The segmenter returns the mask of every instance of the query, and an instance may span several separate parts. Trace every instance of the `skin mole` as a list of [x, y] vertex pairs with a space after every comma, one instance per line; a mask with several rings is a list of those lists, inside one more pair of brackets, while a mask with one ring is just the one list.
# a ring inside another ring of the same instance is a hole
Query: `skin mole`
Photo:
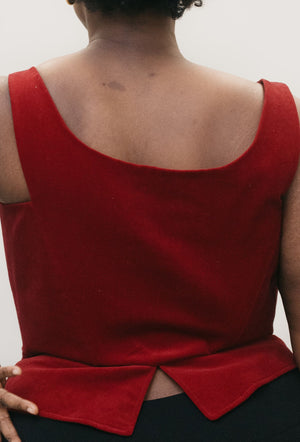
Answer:
[[112, 89], [116, 89], [121, 91], [125, 91], [126, 89], [125, 87], [118, 82], [117, 81], [113, 81], [109, 83], [108, 82], [108, 86]]

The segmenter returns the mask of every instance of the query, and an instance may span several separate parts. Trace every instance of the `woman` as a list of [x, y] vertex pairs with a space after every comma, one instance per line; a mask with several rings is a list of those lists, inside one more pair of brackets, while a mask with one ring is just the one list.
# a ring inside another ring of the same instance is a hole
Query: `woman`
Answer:
[[[15, 295], [24, 343], [20, 375], [12, 373], [13, 367], [1, 367], [0, 426], [3, 441], [144, 441], [297, 441], [300, 436], [300, 357], [298, 285], [300, 244], [296, 233], [298, 228], [300, 175], [298, 171], [300, 99], [292, 96], [285, 85], [265, 81], [254, 82], [188, 62], [180, 53], [174, 33], [175, 22], [194, 1], [74, 0], [69, 2], [88, 32], [90, 44], [82, 50], [41, 64], [37, 67], [1, 79], [0, 121], [1, 133], [1, 177], [0, 186], [1, 218], [9, 271]], [[294, 356], [272, 332], [276, 286], [274, 282], [280, 222], [284, 212], [284, 228], [281, 236], [280, 291], [283, 296], [290, 329]], [[274, 150], [275, 134], [272, 125], [276, 118], [286, 124], [279, 129], [291, 150]], [[94, 367], [99, 377], [91, 378], [88, 370], [70, 382], [71, 398], [64, 389], [74, 373]], [[247, 274], [253, 291], [241, 298], [237, 280], [243, 284]], [[135, 278], [140, 274], [138, 296], [133, 300], [130, 271]], [[109, 304], [111, 293], [125, 289], [127, 304], [121, 305], [122, 292]], [[253, 305], [253, 296], [261, 286], [261, 275], [266, 279], [258, 303]], [[39, 263], [48, 260], [52, 266], [50, 279], [46, 269]], [[90, 230], [96, 239], [104, 230], [100, 243], [94, 249]], [[34, 139], [41, 137], [52, 147], [47, 152], [41, 140], [34, 146]], [[105, 273], [115, 265], [118, 271], [104, 281]], [[99, 341], [101, 345], [97, 361], [91, 360]], [[74, 277], [77, 285], [60, 288]], [[284, 194], [285, 207], [283, 213], [279, 196]], [[243, 230], [251, 220], [256, 223], [254, 228]], [[32, 300], [30, 293], [45, 285]], [[79, 246], [82, 259], [73, 258]], [[81, 213], [80, 223], [75, 221], [76, 210]], [[164, 223], [159, 217], [167, 205]], [[242, 256], [248, 256], [249, 263], [241, 264]], [[101, 216], [93, 225], [93, 218], [101, 210]], [[140, 311], [136, 306], [145, 292]], [[31, 276], [25, 284], [24, 279], [27, 269]], [[69, 327], [68, 316], [77, 318]], [[260, 193], [265, 199], [254, 205]], [[91, 353], [79, 353], [90, 345]], [[212, 292], [225, 293], [221, 300]], [[278, 180], [272, 173], [275, 169], [281, 175]], [[260, 232], [247, 243], [253, 231]], [[82, 333], [76, 336], [76, 328], [82, 327]], [[217, 329], [225, 316], [222, 331]], [[26, 285], [36, 284], [26, 293]], [[73, 148], [68, 157], [67, 143]], [[206, 297], [198, 298], [201, 288]], [[97, 339], [98, 328], [105, 327]], [[166, 315], [158, 320], [159, 310]], [[117, 244], [123, 251], [116, 255]], [[34, 127], [34, 136], [26, 123]], [[162, 230], [154, 230], [159, 221]], [[101, 297], [101, 309], [95, 304]], [[22, 266], [15, 261], [22, 256]], [[180, 362], [187, 359], [186, 369]], [[96, 311], [94, 323], [91, 309]], [[40, 259], [45, 248], [48, 254]], [[214, 278], [206, 280], [211, 271]]]

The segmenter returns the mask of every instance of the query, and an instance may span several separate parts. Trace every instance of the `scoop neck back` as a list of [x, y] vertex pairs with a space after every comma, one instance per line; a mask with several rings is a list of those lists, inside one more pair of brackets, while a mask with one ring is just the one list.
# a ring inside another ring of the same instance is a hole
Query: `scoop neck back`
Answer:
[[259, 144], [260, 139], [263, 131], [267, 109], [267, 97], [268, 89], [266, 79], [262, 78], [256, 82], [262, 84], [264, 93], [263, 106], [257, 130], [254, 139], [248, 148], [238, 157], [229, 163], [218, 167], [202, 169], [173, 169], [143, 164], [139, 164], [130, 162], [107, 155], [93, 148], [82, 141], [70, 130], [58, 109], [40, 73], [36, 67], [32, 66], [30, 69], [37, 78], [41, 88], [44, 93], [49, 105], [57, 119], [57, 122], [67, 137], [77, 146], [97, 157], [110, 163], [110, 164], [138, 171], [138, 170], [164, 174], [184, 175], [207, 174], [213, 172], [225, 172], [233, 170], [244, 162]]

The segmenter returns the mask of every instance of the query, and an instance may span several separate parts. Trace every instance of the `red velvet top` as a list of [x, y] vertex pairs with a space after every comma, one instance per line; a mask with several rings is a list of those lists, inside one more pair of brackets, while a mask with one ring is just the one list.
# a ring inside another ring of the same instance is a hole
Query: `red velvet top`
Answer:
[[78, 139], [66, 125], [37, 69], [32, 67], [9, 75], [9, 86], [18, 152], [31, 199], [27, 202], [0, 205], [1, 223], [9, 277], [22, 337], [22, 359], [17, 363], [23, 370], [23, 375], [7, 379], [6, 390], [37, 403], [41, 416], [64, 421], [77, 422], [120, 435], [132, 435], [148, 387], [158, 366], [176, 381], [201, 412], [210, 420], [216, 420], [247, 399], [255, 390], [297, 366], [293, 354], [281, 339], [272, 333], [278, 291], [277, 282], [282, 216], [282, 199], [296, 172], [300, 148], [300, 127], [295, 102], [287, 84], [260, 79], [264, 89], [264, 105], [258, 130], [252, 143], [241, 156], [225, 166], [196, 170], [179, 170], [129, 163], [98, 152]]

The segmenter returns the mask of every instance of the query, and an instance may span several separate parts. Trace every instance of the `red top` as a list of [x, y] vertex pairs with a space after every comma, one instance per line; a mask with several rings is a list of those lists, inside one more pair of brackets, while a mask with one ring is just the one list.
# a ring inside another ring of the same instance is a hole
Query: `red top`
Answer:
[[22, 358], [17, 364], [23, 369], [23, 375], [7, 379], [6, 390], [37, 403], [41, 416], [59, 420], [77, 422], [116, 434], [128, 436], [132, 434], [148, 387], [158, 366], [178, 383], [193, 402], [209, 420], [216, 420], [244, 401], [259, 387], [297, 367], [293, 354], [281, 339], [272, 333], [278, 291], [277, 278], [282, 216], [282, 198], [290, 185], [297, 168], [300, 148], [300, 130], [296, 105], [288, 86], [283, 83], [258, 80], [264, 86], [264, 105], [258, 130], [253, 142], [241, 156], [225, 166], [196, 170], [179, 170], [129, 163], [98, 152], [78, 139], [65, 124], [37, 69], [32, 67], [9, 75], [9, 87], [18, 151], [31, 198], [27, 203], [0, 204], [1, 222], [9, 277], [23, 341]]

